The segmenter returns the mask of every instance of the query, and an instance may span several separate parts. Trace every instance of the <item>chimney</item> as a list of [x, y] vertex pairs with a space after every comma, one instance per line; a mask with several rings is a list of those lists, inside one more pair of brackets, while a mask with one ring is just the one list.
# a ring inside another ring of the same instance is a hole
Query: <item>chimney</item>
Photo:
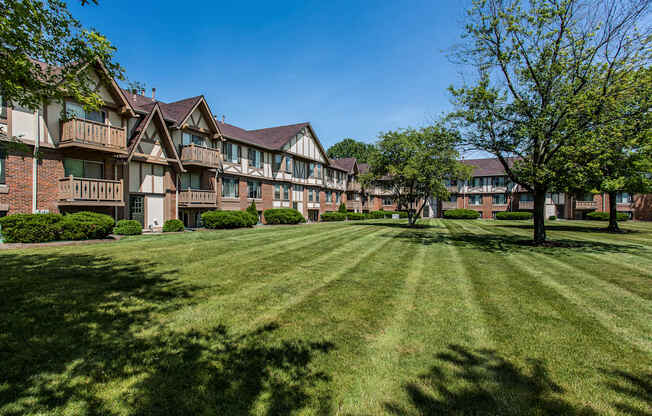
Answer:
[[222, 122], [224, 125], [225, 121], [225, 115], [222, 115]]
[[156, 99], [155, 95], [156, 97], [156, 88], [154, 87], [152, 87], [152, 99], [154, 100]]

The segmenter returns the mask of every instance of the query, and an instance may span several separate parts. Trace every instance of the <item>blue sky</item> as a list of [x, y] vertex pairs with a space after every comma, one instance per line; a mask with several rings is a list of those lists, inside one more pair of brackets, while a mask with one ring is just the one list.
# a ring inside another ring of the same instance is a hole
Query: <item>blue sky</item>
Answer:
[[77, 1], [69, 1], [73, 13], [85, 26], [95, 28], [107, 36], [118, 49], [117, 60], [125, 68], [128, 79], [145, 83], [148, 88], [157, 87], [157, 98], [168, 102], [204, 93], [215, 115], [225, 115], [227, 122], [249, 129], [310, 121], [326, 148], [346, 136], [368, 142], [374, 141], [380, 131], [410, 126], [421, 126], [451, 106], [446, 88], [452, 83], [460, 84], [459, 68], [449, 62], [446, 56], [452, 45], [460, 40], [466, 1], [293, 1], [270, 2], [266, 1], [148, 1], [100, 0], [99, 5], [80, 7]]

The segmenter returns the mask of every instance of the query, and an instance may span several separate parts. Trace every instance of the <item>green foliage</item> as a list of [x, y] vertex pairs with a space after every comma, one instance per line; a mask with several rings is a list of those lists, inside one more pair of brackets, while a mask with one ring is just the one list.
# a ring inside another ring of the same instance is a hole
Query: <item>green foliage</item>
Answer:
[[[96, 31], [84, 29], [79, 21], [73, 17], [63, 1], [3, 0], [0, 17], [0, 89], [5, 100], [32, 109], [39, 108], [45, 99], [62, 102], [66, 98], [71, 97], [88, 108], [99, 108], [103, 103], [96, 89], [92, 74], [94, 64], [101, 63], [113, 78], [123, 79], [123, 69], [112, 61], [116, 50], [107, 39]], [[43, 66], [33, 60], [44, 62]]]
[[366, 219], [366, 218], [365, 214], [362, 213], [348, 212], [346, 215], [347, 220], [362, 220]]
[[300, 212], [294, 209], [288, 208], [277, 208], [265, 210], [263, 213], [265, 220], [266, 224], [293, 224], [304, 223], [306, 220]]
[[62, 220], [60, 226], [60, 231], [59, 240], [75, 240], [98, 239], [106, 238], [112, 233], [115, 222], [111, 216], [104, 214], [85, 211], [65, 215]]
[[[605, 212], [595, 211], [586, 214], [586, 218], [590, 220], [601, 221], [609, 221], [610, 217], [610, 212]], [[617, 214], [617, 221], [626, 221], [630, 218], [629, 217], [626, 213], [622, 213], [620, 212], [618, 213]]]
[[254, 215], [258, 220], [258, 212], [255, 201], [251, 201], [253, 202], [247, 207], [246, 211], [252, 215]]
[[344, 213], [337, 211], [332, 211], [328, 212], [322, 213], [320, 217], [321, 221], [327, 222], [336, 221], [342, 221], [346, 220], [347, 215]]
[[376, 211], [384, 213], [385, 218], [392, 218], [392, 215], [396, 214], [399, 215], [399, 218], [404, 219], [408, 218], [408, 213], [404, 211]]
[[113, 233], [119, 235], [138, 235], [142, 234], [142, 225], [136, 220], [119, 220], [114, 228]]
[[368, 214], [368, 218], [371, 219], [381, 219], [385, 218], [387, 213], [384, 211], [373, 211], [369, 213]]
[[448, 210], [443, 213], [444, 218], [451, 219], [476, 219], [480, 217], [480, 213], [478, 211], [467, 209], [451, 209], [453, 210]]
[[255, 216], [245, 211], [225, 211], [215, 210], [206, 212], [201, 215], [202, 221], [205, 227], [211, 229], [227, 229], [247, 227], [251, 227], [258, 222], [258, 215]]
[[441, 123], [418, 129], [407, 128], [396, 131], [391, 131], [381, 134], [377, 145], [378, 151], [371, 156], [370, 167], [371, 178], [365, 178], [365, 182], [389, 177], [389, 181], [394, 192], [393, 199], [401, 206], [407, 207], [408, 216], [410, 224], [414, 224], [422, 207], [418, 202], [434, 197], [442, 199], [449, 197], [445, 184], [446, 179], [465, 179], [469, 176], [471, 168], [457, 161], [459, 154], [457, 149], [461, 138], [457, 132], [446, 127]]
[[342, 213], [346, 213], [347, 211], [346, 207], [344, 203], [341, 203], [338, 208], [338, 212]]
[[346, 138], [341, 141], [331, 146], [327, 151], [327, 156], [332, 159], [349, 158], [356, 158], [358, 163], [365, 163], [369, 161], [369, 157], [374, 148], [374, 145], [354, 140], [350, 138]]
[[548, 220], [553, 221], [557, 220], [557, 217], [553, 215], [552, 215], [548, 217]]
[[0, 219], [0, 227], [3, 239], [7, 243], [35, 243], [59, 240], [60, 225], [63, 218], [60, 214], [13, 214]]
[[182, 221], [177, 219], [171, 219], [166, 221], [165, 220], [162, 231], [165, 232], [179, 232], [184, 230], [184, 225]]
[[499, 220], [528, 220], [532, 219], [533, 215], [531, 212], [515, 212], [503, 211], [505, 212], [500, 212], [496, 213], [496, 219]]
[[8, 243], [36, 243], [63, 240], [78, 240], [106, 238], [111, 233], [114, 223], [113, 218], [108, 215], [90, 212], [80, 212], [63, 216], [59, 214], [14, 214], [0, 219], [0, 225], [4, 241]]

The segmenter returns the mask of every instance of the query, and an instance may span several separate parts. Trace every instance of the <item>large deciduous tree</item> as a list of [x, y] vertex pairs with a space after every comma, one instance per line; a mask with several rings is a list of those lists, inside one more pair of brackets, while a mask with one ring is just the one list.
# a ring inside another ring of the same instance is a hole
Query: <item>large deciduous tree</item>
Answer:
[[[499, 159], [510, 179], [534, 195], [534, 243], [543, 243], [546, 238], [544, 219], [545, 195], [552, 189], [566, 186], [574, 180], [568, 175], [575, 170], [562, 155], [569, 146], [574, 146], [580, 136], [590, 129], [595, 129], [605, 110], [605, 102], [618, 99], [625, 94], [620, 78], [628, 71], [647, 65], [649, 57], [646, 45], [648, 30], [639, 31], [638, 25], [648, 13], [650, 0], [474, 0], [473, 7], [469, 10], [464, 42], [456, 55], [462, 64], [471, 65], [478, 73], [476, 82], [451, 90], [458, 111], [455, 118], [463, 133], [465, 143], [473, 148], [491, 153]], [[515, 157], [513, 166], [507, 162]]]
[[327, 156], [332, 159], [347, 158], [351, 157], [356, 158], [359, 163], [365, 163], [369, 161], [369, 154], [373, 151], [374, 145], [354, 140], [350, 138], [346, 138], [331, 146], [327, 151]]
[[369, 161], [370, 165], [370, 172], [360, 176], [363, 187], [381, 179], [392, 186], [393, 197], [400, 209], [407, 212], [410, 225], [414, 225], [428, 200], [432, 198], [448, 198], [448, 192], [444, 182], [448, 179], [466, 179], [470, 173], [470, 168], [458, 161], [459, 154], [457, 149], [460, 138], [458, 133], [445, 127], [440, 122], [435, 125], [418, 129], [408, 128], [381, 134]]
[[[39, 1], [35, 0], [3, 0], [0, 4], [0, 83], [0, 90], [5, 101], [9, 102], [34, 110], [40, 107], [44, 100], [62, 100], [67, 97], [72, 97], [86, 107], [95, 108], [101, 105], [101, 98], [96, 91], [91, 69], [88, 64], [99, 60], [114, 78], [123, 79], [123, 69], [113, 61], [115, 49], [106, 38], [96, 31], [84, 29], [80, 22], [72, 16], [64, 1], [58, 0]], [[90, 1], [82, 0], [82, 6]]]

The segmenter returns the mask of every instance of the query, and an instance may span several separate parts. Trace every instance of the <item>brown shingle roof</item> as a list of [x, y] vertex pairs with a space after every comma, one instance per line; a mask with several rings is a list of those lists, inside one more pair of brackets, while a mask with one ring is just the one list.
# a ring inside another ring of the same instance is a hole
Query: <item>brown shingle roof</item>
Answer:
[[[156, 101], [149, 97], [138, 94], [135, 94], [127, 90], [122, 89], [123, 93], [131, 104], [133, 108], [140, 111], [149, 112], [153, 106]], [[145, 105], [150, 107], [147, 109], [143, 108]]]
[[347, 172], [348, 173], [353, 173], [354, 166], [356, 165], [356, 159], [354, 158], [342, 158], [340, 159], [329, 159], [330, 164], [334, 167]]
[[251, 130], [248, 132], [259, 138], [261, 142], [274, 149], [280, 149], [285, 144], [301, 130], [309, 125], [309, 123], [304, 123], [260, 129], [256, 130]]
[[197, 96], [189, 98], [170, 103], [161, 103], [161, 109], [164, 116], [167, 119], [173, 120], [177, 124], [181, 123], [192, 109], [203, 96]]
[[[472, 176], [498, 176], [505, 175], [505, 171], [503, 166], [500, 161], [496, 158], [486, 158], [484, 159], [474, 159], [462, 160], [462, 163], [474, 167], [472, 174]], [[508, 158], [507, 161], [510, 167], [513, 164], [514, 160], [513, 158]]]
[[358, 163], [358, 169], [361, 174], [367, 173], [369, 170], [369, 165], [366, 163]]

